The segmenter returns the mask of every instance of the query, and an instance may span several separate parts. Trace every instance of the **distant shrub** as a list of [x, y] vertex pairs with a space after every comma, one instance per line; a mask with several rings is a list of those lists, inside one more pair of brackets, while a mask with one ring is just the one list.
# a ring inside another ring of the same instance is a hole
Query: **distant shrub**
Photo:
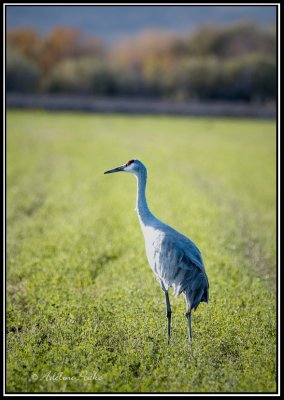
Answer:
[[145, 87], [145, 91], [146, 91], [148, 95], [156, 97], [166, 97], [171, 94], [171, 80], [168, 79], [169, 72], [173, 71], [171, 65], [165, 65], [160, 61], [150, 59], [144, 66], [142, 73], [143, 73], [143, 79]]
[[213, 99], [218, 97], [222, 80], [222, 62], [214, 57], [210, 57], [204, 58], [190, 58], [185, 60], [174, 67], [167, 75], [167, 82], [166, 84], [170, 92], [176, 96], [181, 98], [204, 99]]
[[149, 30], [120, 41], [114, 46], [109, 49], [108, 54], [109, 52], [110, 61], [117, 65], [139, 69], [143, 68], [143, 65], [148, 62], [149, 59], [154, 59], [158, 61], [169, 55], [169, 51], [176, 39], [176, 36], [167, 31]]
[[104, 46], [101, 40], [94, 37], [89, 37], [79, 30], [60, 26], [53, 29], [45, 38], [33, 29], [23, 28], [11, 30], [7, 33], [7, 43], [15, 49], [19, 53], [35, 62], [40, 68], [45, 79], [54, 66], [63, 60], [70, 59], [68, 58], [95, 55], [102, 55], [104, 51]]
[[102, 95], [103, 94], [114, 94], [116, 90], [115, 83], [112, 71], [108, 65], [93, 58], [82, 58], [80, 59], [71, 59], [63, 61], [54, 67], [46, 84], [46, 89], [50, 92], [55, 92], [76, 93]]
[[44, 43], [43, 39], [41, 37], [35, 29], [27, 28], [11, 30], [7, 32], [7, 42], [8, 46], [18, 53], [31, 60], [36, 63], [37, 63], [41, 54]]
[[132, 67], [124, 68], [120, 66], [118, 67], [116, 66], [113, 70], [113, 77], [115, 81], [115, 84], [118, 94], [122, 94], [124, 96], [134, 96], [134, 97], [147, 95], [147, 89], [143, 75], [138, 69]]
[[276, 57], [271, 59], [264, 57], [260, 56], [256, 56], [254, 60], [254, 74], [253, 85], [252, 98], [256, 98], [262, 100], [271, 99], [276, 98], [277, 90], [277, 74]]
[[208, 56], [213, 55], [222, 58], [227, 58], [240, 57], [252, 53], [260, 53], [270, 55], [275, 54], [276, 48], [276, 32], [271, 29], [264, 29], [252, 23], [242, 23], [226, 27], [208, 26], [202, 27], [199, 29], [188, 38], [180, 41], [181, 43], [176, 42], [173, 51], [186, 53], [190, 55], [201, 56]]
[[222, 98], [230, 99], [234, 100], [237, 99], [249, 101], [252, 100], [267, 100], [275, 97], [276, 93], [276, 60], [270, 59], [261, 55], [254, 54], [249, 56], [227, 61], [224, 65], [224, 80], [220, 94]]
[[6, 90], [16, 92], [34, 92], [38, 87], [40, 75], [40, 72], [37, 66], [30, 60], [24, 56], [20, 54], [14, 49], [11, 47], [7, 47], [6, 68]]
[[223, 60], [215, 57], [192, 57], [168, 66], [156, 63], [146, 66], [142, 71], [134, 68], [111, 67], [106, 63], [93, 58], [73, 59], [63, 61], [54, 68], [48, 80], [46, 89], [50, 92], [60, 92], [78, 94], [111, 95], [140, 96], [187, 99], [199, 99], [204, 100], [208, 99], [243, 100], [247, 101], [254, 100], [265, 100], [273, 98], [276, 93], [276, 62], [266, 57], [257, 54], [240, 58]]

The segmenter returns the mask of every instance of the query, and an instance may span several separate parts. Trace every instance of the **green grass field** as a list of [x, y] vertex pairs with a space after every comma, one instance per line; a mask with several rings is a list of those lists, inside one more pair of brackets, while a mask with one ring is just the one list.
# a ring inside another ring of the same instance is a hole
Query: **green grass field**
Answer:
[[[195, 118], [154, 117], [36, 112], [32, 111], [7, 111], [7, 277], [7, 346], [7, 391], [14, 392], [276, 392], [276, 205], [276, 127], [273, 121]], [[104, 171], [123, 163], [132, 158], [139, 158], [148, 168], [148, 204], [156, 216], [191, 238], [202, 251], [210, 284], [210, 301], [208, 307], [203, 302], [192, 316], [193, 342], [188, 344], [184, 297], [170, 297], [173, 311], [171, 344], [167, 345], [167, 323], [164, 296], [146, 260], [143, 238], [135, 211], [136, 179], [129, 174], [102, 175]]]

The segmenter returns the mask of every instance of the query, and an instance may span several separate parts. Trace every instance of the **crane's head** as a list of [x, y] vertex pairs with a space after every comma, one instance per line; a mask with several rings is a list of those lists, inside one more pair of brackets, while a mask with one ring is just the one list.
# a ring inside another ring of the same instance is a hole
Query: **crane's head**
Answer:
[[133, 175], [137, 175], [141, 172], [145, 170], [146, 172], [146, 169], [142, 162], [141, 162], [138, 160], [130, 160], [125, 164], [120, 166], [104, 172], [104, 174], [107, 174], [117, 172], [127, 172], [135, 174]]

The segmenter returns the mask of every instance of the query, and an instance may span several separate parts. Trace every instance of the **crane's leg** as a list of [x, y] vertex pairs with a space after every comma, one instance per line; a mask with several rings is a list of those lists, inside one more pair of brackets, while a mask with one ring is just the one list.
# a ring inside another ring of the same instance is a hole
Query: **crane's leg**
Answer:
[[188, 324], [188, 331], [189, 341], [193, 340], [192, 339], [191, 321], [191, 311], [187, 311], [186, 314], [186, 316]]
[[188, 331], [189, 341], [193, 340], [192, 339], [191, 321], [191, 303], [189, 298], [189, 294], [187, 292], [186, 294], [186, 315], [188, 326]]
[[171, 327], [171, 315], [172, 313], [169, 298], [168, 292], [169, 291], [165, 290], [166, 306], [167, 311], [168, 327], [168, 344], [170, 343]]

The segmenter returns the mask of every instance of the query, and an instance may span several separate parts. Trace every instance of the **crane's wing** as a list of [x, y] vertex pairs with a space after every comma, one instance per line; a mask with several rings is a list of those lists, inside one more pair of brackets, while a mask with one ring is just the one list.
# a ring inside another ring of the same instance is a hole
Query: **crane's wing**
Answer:
[[191, 240], [171, 228], [172, 229], [164, 229], [160, 244], [160, 251], [157, 251], [156, 255], [158, 258], [158, 274], [165, 282], [172, 283], [178, 275], [180, 270], [186, 270], [183, 272], [187, 273], [187, 277], [186, 282], [181, 281], [177, 286], [177, 293], [179, 294], [184, 288], [185, 283], [191, 282], [190, 286], [192, 293], [198, 292], [201, 300], [204, 293], [204, 301], [208, 301], [208, 292], [209, 284], [200, 250], [198, 248]]
[[204, 264], [201, 253], [197, 246], [188, 238], [180, 233], [176, 231], [171, 228], [167, 232], [163, 239], [163, 245], [164, 249], [167, 249], [167, 252], [171, 253], [171, 257], [175, 259], [176, 265], [183, 269], [191, 269], [193, 265], [199, 269], [206, 275]]

